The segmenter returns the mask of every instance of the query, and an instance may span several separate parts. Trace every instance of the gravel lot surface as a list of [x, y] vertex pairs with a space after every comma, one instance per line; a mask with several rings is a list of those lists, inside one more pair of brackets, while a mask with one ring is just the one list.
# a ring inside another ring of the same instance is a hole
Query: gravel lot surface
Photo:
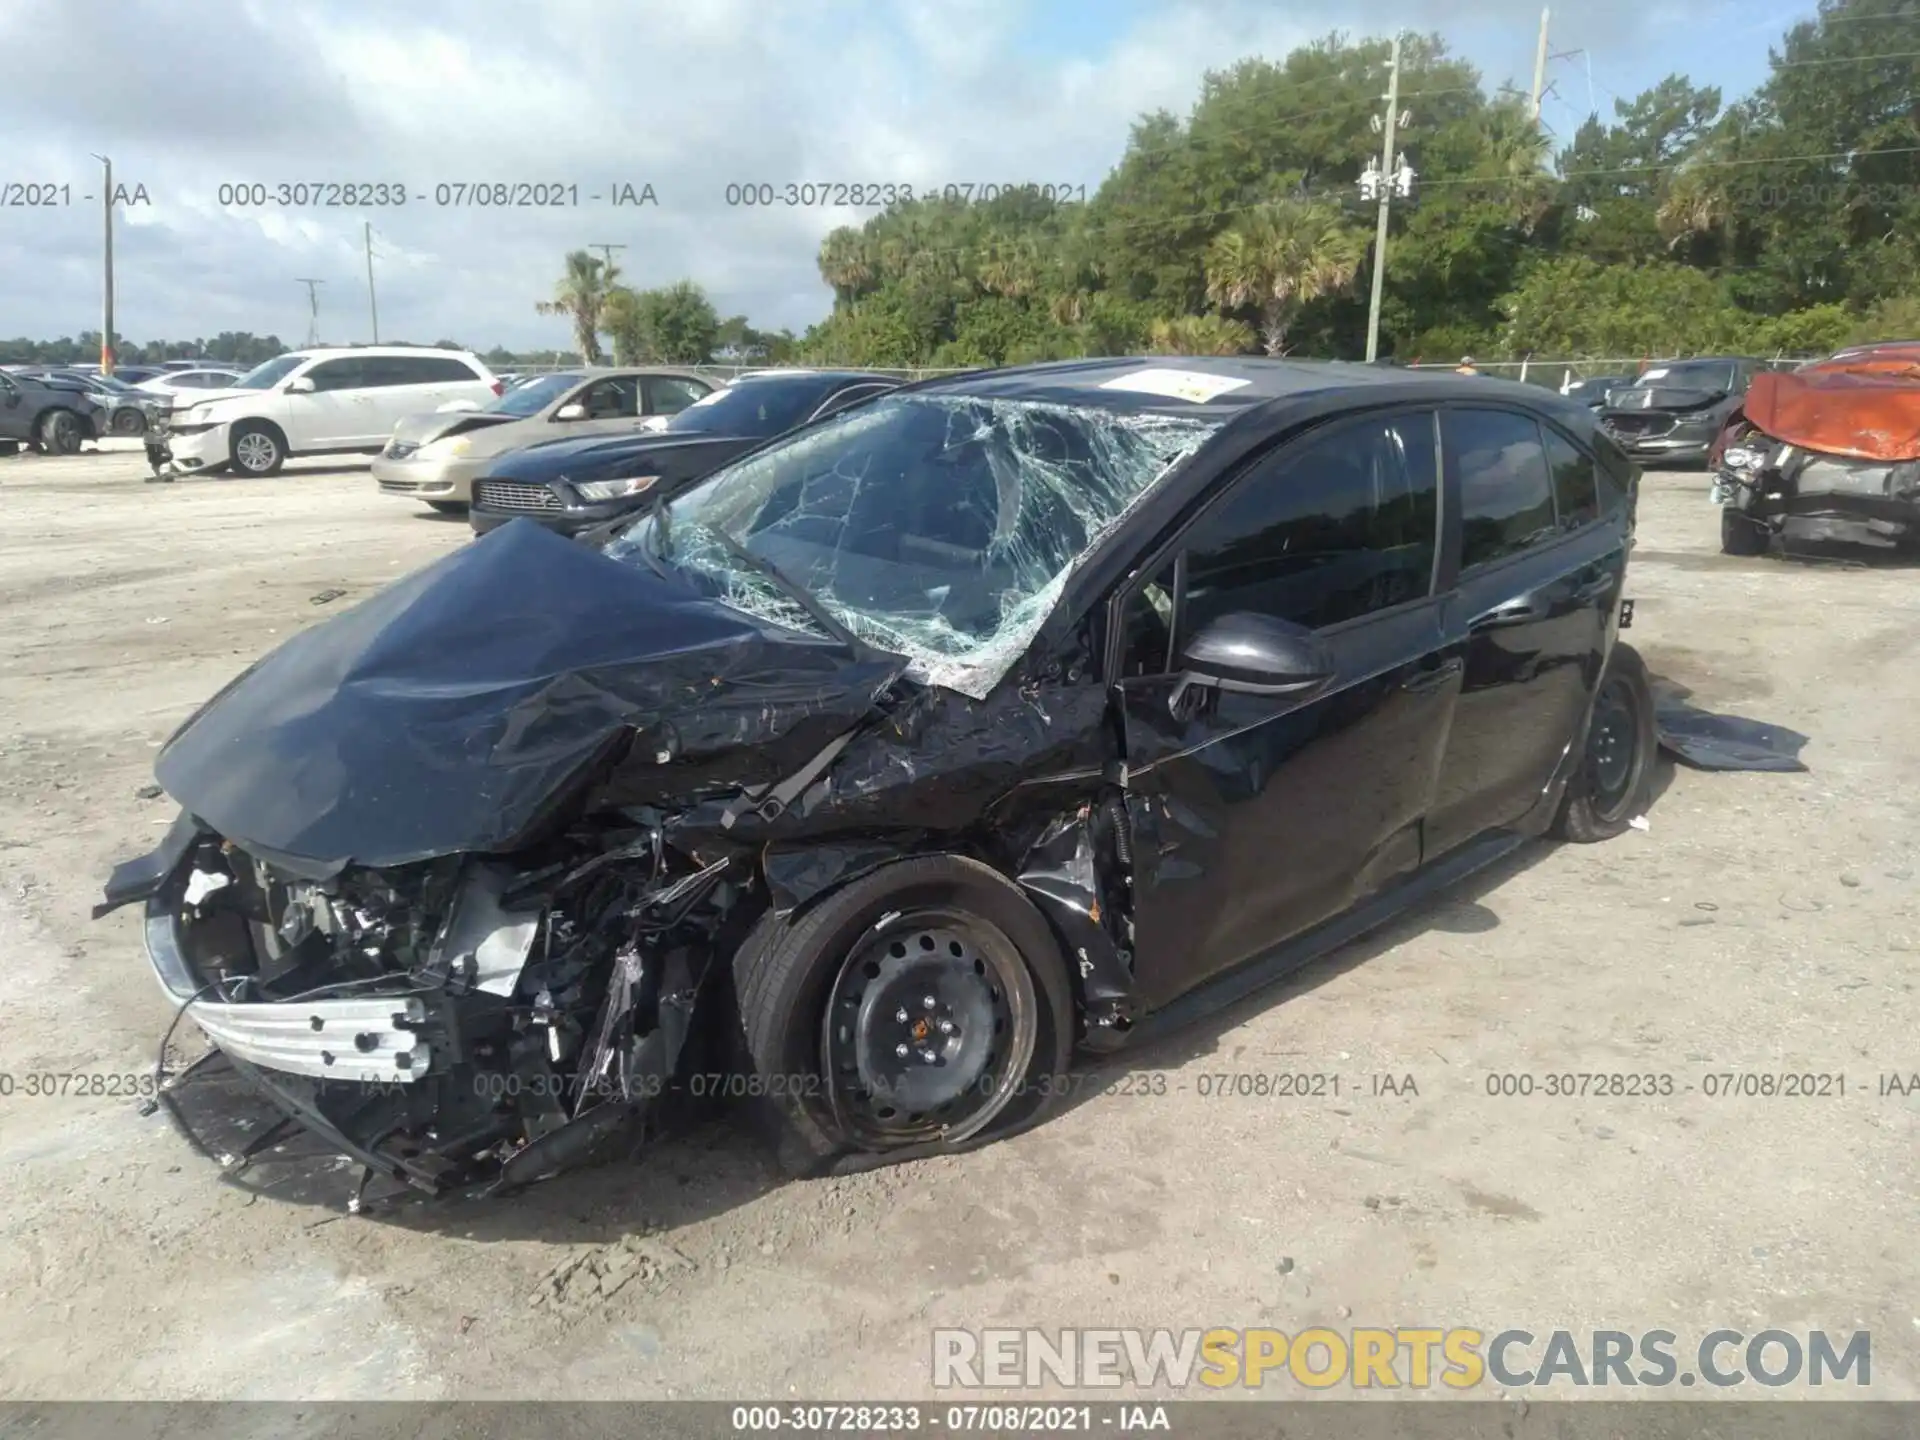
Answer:
[[[0, 949], [6, 969], [0, 1093], [0, 1398], [929, 1398], [933, 1326], [1450, 1326], [1554, 1328], [1871, 1330], [1876, 1398], [1920, 1398], [1918, 1098], [1878, 1094], [1882, 1076], [1919, 1072], [1920, 576], [1909, 570], [1723, 558], [1701, 473], [1649, 475], [1631, 578], [1635, 641], [1654, 670], [1708, 707], [1784, 724], [1810, 736], [1805, 775], [1714, 774], [1664, 767], [1647, 829], [1595, 847], [1532, 847], [1466, 889], [1110, 1073], [1144, 1092], [1091, 1094], [1034, 1133], [975, 1155], [827, 1182], [785, 1185], [743, 1130], [721, 1119], [628, 1164], [567, 1178], [515, 1200], [343, 1215], [348, 1170], [274, 1165], [230, 1186], [159, 1117], [107, 1096], [26, 1097], [19, 1081], [32, 1071], [124, 1076], [148, 1070], [169, 1015], [141, 953], [136, 913], [87, 919], [108, 867], [156, 841], [173, 808], [147, 791], [155, 748], [195, 705], [265, 649], [468, 539], [466, 525], [378, 495], [364, 469], [297, 462], [279, 479], [146, 485], [139, 452], [0, 459]], [[1488, 1076], [1553, 1072], [1671, 1073], [1679, 1088], [1665, 1099], [1490, 1097]], [[1202, 1075], [1340, 1074], [1337, 1100], [1200, 1096]], [[1844, 1073], [1844, 1097], [1707, 1097], [1705, 1075]], [[1373, 1095], [1374, 1076], [1412, 1077], [1410, 1093]]]

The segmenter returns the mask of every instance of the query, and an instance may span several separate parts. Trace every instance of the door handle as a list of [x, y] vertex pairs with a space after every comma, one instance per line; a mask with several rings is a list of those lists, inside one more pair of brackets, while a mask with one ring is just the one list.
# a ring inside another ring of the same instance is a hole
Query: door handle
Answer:
[[1472, 630], [1505, 627], [1535, 622], [1548, 618], [1549, 608], [1545, 600], [1535, 594], [1530, 594], [1497, 606], [1474, 619], [1468, 627]]
[[1453, 658], [1429, 666], [1423, 665], [1421, 672], [1403, 682], [1400, 688], [1405, 692], [1417, 694], [1428, 693], [1441, 688], [1464, 669], [1463, 662], [1457, 658]]

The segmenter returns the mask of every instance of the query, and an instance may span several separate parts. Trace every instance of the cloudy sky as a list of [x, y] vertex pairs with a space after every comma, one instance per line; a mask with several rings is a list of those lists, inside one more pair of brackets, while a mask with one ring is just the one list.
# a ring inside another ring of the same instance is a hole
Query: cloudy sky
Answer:
[[[118, 182], [144, 186], [152, 203], [125, 208], [116, 227], [117, 331], [133, 340], [208, 336], [227, 329], [305, 339], [308, 292], [294, 277], [319, 276], [322, 339], [368, 339], [362, 221], [373, 222], [381, 333], [422, 342], [449, 336], [478, 347], [565, 345], [566, 324], [534, 314], [566, 248], [612, 242], [631, 281], [652, 285], [691, 275], [725, 313], [799, 330], [830, 308], [812, 260], [820, 236], [863, 212], [727, 207], [728, 182], [853, 181], [1097, 184], [1121, 155], [1132, 119], [1159, 106], [1186, 113], [1204, 71], [1253, 54], [1274, 58], [1329, 30], [1438, 29], [1495, 84], [1530, 83], [1540, 0], [543, 0], [7, 0], [0, 8], [0, 184], [69, 184], [70, 207], [0, 209], [0, 336], [54, 337], [99, 327], [101, 280], [98, 152], [112, 155]], [[1551, 24], [1552, 49], [1586, 53], [1553, 63], [1545, 120], [1564, 138], [1583, 117], [1678, 70], [1736, 97], [1766, 75], [1767, 49], [1813, 0], [1560, 0]], [[315, 181], [396, 182], [407, 190], [405, 207], [373, 210], [221, 206], [221, 185]], [[502, 210], [435, 205], [436, 187], [479, 181], [575, 183], [577, 207]], [[616, 208], [606, 198], [618, 184], [653, 185], [658, 205]]]

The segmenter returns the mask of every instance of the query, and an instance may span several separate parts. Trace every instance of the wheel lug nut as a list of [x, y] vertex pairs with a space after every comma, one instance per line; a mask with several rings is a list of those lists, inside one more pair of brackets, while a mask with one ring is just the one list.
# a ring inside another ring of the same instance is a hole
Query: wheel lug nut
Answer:
[[943, 1019], [939, 1022], [937, 1027], [943, 1035], [951, 1035], [955, 1033], [955, 1028], [952, 1021]]
[[922, 1060], [926, 1063], [931, 1064], [936, 1062], [937, 1058], [936, 1054], [930, 1050], [923, 1050], [920, 1052]]
[[897, 1022], [904, 1023], [909, 1020], [909, 1013], [906, 1008], [902, 1007], [897, 1010], [896, 1017]]
[[936, 1008], [937, 1002], [936, 997], [932, 995], [927, 995], [923, 997], [923, 1008], [930, 1011]]
[[899, 1058], [906, 1058], [909, 1053], [909, 1046], [904, 1043], [897, 1045], [895, 1054]]

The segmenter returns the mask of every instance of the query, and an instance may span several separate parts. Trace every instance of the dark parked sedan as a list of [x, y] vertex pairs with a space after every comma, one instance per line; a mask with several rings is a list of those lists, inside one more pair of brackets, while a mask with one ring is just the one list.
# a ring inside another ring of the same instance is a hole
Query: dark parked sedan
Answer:
[[562, 533], [576, 534], [642, 507], [781, 434], [896, 388], [900, 381], [882, 375], [832, 371], [775, 371], [746, 376], [680, 411], [655, 434], [559, 440], [504, 453], [474, 484], [469, 519], [475, 533], [481, 534], [522, 516]]
[[757, 449], [596, 544], [510, 524], [285, 642], [213, 697], [160, 751], [155, 774], [182, 812], [159, 847], [113, 872], [101, 910], [144, 901], [148, 952], [161, 986], [215, 1049], [164, 1097], [183, 1121], [248, 1093], [279, 1111], [246, 1155], [300, 1125], [379, 1175], [424, 1189], [502, 1189], [545, 1178], [667, 1120], [688, 1092], [753, 1096], [802, 1174], [961, 1150], [1035, 1123], [1059, 1094], [1075, 1046], [1108, 1051], [1247, 993], [1541, 834], [1596, 841], [1624, 830], [1648, 798], [1655, 736], [1647, 675], [1618, 632], [1638, 475], [1580, 405], [1507, 381], [1261, 359], [1101, 359], [951, 377], [907, 387]]
[[1705, 461], [1725, 421], [1737, 409], [1754, 376], [1768, 368], [1763, 360], [1729, 357], [1666, 362], [1643, 371], [1631, 384], [1609, 391], [1599, 412], [1604, 428], [1629, 456], [1642, 463], [1688, 463]]

